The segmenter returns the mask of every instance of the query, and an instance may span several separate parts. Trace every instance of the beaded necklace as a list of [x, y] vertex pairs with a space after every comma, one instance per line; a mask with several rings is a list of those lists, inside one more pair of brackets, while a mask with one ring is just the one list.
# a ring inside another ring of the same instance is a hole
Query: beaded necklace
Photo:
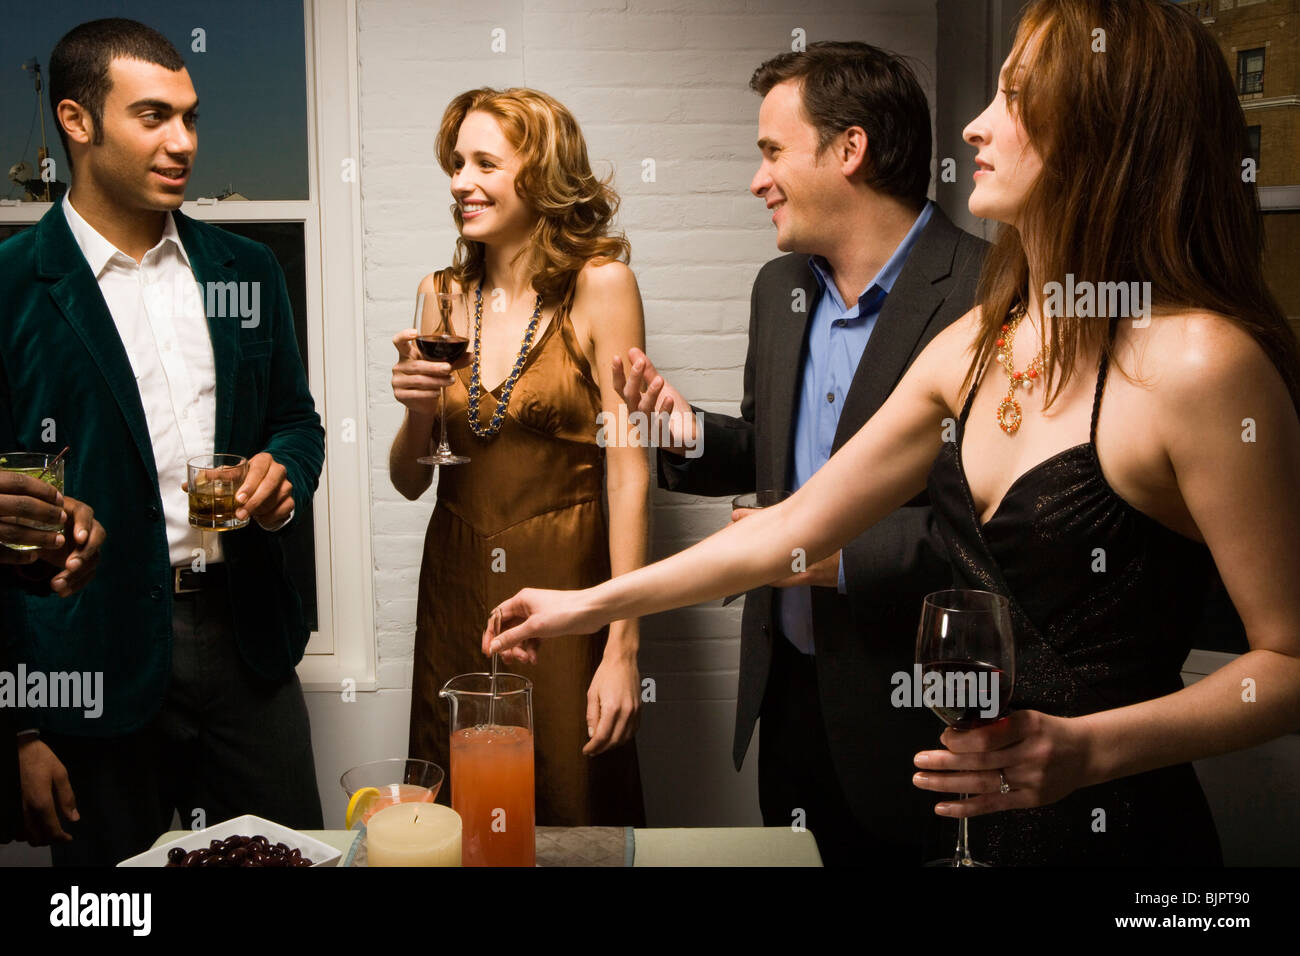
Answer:
[[1009, 379], [1008, 394], [998, 405], [996, 414], [999, 426], [1008, 436], [1016, 434], [1022, 422], [1022, 409], [1014, 397], [1017, 386], [1030, 390], [1043, 369], [1047, 354], [1047, 343], [1024, 371], [1014, 371], [1011, 344], [1018, 326], [1026, 314], [1025, 306], [1021, 305], [1011, 314], [1009, 323], [1001, 325], [1001, 334], [995, 343], [997, 348], [996, 361], [1002, 365]]
[[526, 329], [521, 347], [490, 422], [486, 427], [480, 423], [479, 404], [482, 391], [480, 374], [482, 297], [482, 280], [475, 292], [474, 332], [472, 370], [468, 402], [469, 424], [474, 435], [482, 439], [489, 439], [495, 436], [501, 428], [512, 392], [519, 377], [531, 346], [541, 313], [542, 296], [538, 294], [532, 316]]

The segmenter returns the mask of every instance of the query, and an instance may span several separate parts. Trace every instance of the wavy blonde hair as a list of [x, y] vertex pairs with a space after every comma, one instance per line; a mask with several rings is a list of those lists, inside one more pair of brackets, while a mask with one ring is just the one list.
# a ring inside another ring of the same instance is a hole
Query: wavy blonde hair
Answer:
[[[435, 146], [439, 165], [450, 176], [454, 174], [453, 152], [460, 127], [468, 113], [479, 110], [493, 117], [521, 158], [514, 191], [539, 215], [524, 251], [533, 287], [546, 299], [563, 298], [582, 267], [591, 259], [630, 261], [630, 244], [624, 234], [610, 235], [610, 227], [620, 201], [607, 180], [598, 180], [591, 170], [585, 141], [574, 117], [563, 105], [547, 94], [527, 88], [497, 90], [485, 87], [460, 94], [449, 104], [442, 119]], [[484, 275], [485, 244], [463, 237], [459, 237], [450, 273], [464, 290], [477, 285]], [[463, 218], [458, 203], [452, 203], [451, 212], [458, 229], [463, 231]]]

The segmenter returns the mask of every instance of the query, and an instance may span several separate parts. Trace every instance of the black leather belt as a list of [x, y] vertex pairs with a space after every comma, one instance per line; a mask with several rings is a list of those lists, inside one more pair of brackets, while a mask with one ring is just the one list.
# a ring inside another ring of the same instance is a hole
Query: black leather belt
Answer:
[[197, 572], [188, 566], [173, 569], [173, 593], [177, 596], [196, 593], [218, 586], [225, 585], [228, 581], [226, 565], [223, 563], [207, 564], [204, 571]]

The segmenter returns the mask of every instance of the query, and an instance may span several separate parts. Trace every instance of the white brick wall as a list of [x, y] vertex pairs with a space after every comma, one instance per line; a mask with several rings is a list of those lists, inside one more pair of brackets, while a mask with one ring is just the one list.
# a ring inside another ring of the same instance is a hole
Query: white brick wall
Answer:
[[[358, 0], [359, 48], [368, 388], [373, 491], [374, 583], [380, 682], [385, 687], [409, 691], [416, 587], [423, 535], [436, 493], [408, 503], [390, 487], [386, 467], [389, 445], [402, 416], [391, 393], [392, 333], [410, 320], [416, 283], [427, 272], [448, 263], [454, 246], [447, 178], [437, 167], [431, 147], [446, 102], [466, 88], [532, 86], [555, 96], [572, 110], [584, 130], [594, 167], [602, 174], [611, 167], [646, 312], [648, 351], [664, 373], [691, 401], [713, 410], [736, 413], [741, 393], [750, 285], [761, 263], [778, 254], [765, 207], [746, 190], [755, 171], [758, 98], [746, 85], [761, 61], [790, 48], [792, 29], [803, 28], [808, 39], [862, 39], [916, 57], [934, 72], [935, 5], [925, 0], [495, 0], [456, 4], [409, 0]], [[648, 812], [653, 825], [758, 824], [754, 760], [738, 778], [730, 763], [740, 611], [715, 605], [666, 613], [643, 622], [642, 671], [657, 680], [658, 701], [645, 707], [639, 741]], [[722, 526], [728, 514], [724, 503], [655, 491], [653, 557], [664, 557]], [[405, 712], [390, 706], [382, 739], [405, 742]], [[492, 31], [505, 29], [506, 52], [491, 52]], [[654, 159], [656, 182], [641, 182], [642, 160]]]

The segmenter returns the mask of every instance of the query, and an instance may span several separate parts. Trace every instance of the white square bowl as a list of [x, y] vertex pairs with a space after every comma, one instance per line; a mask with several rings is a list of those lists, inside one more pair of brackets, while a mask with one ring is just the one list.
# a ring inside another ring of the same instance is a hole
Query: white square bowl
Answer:
[[291, 849], [298, 849], [303, 857], [311, 859], [314, 867], [336, 865], [342, 854], [337, 848], [296, 831], [251, 814], [246, 814], [185, 835], [120, 862], [118, 867], [166, 867], [168, 850], [178, 846], [190, 850], [206, 848], [212, 840], [222, 840], [235, 835], [251, 836], [264, 835], [271, 844], [283, 843]]

